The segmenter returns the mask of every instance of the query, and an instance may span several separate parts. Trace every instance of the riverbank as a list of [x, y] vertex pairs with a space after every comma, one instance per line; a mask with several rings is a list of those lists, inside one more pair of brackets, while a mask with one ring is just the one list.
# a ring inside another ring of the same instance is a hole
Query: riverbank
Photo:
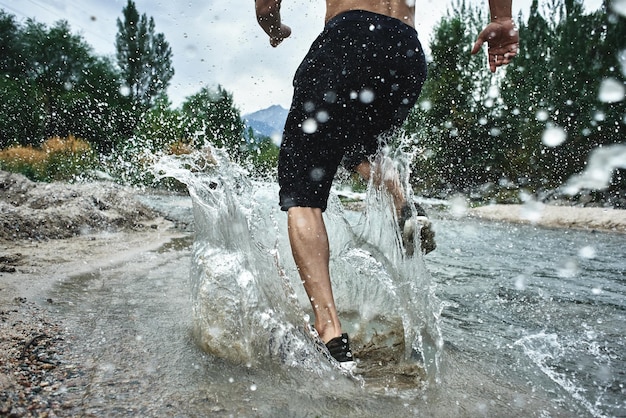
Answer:
[[127, 261], [158, 248], [175, 238], [187, 235], [173, 220], [169, 220], [137, 200], [137, 191], [108, 182], [81, 184], [53, 183], [34, 183], [22, 176], [0, 171], [0, 416], [73, 416], [81, 414], [80, 393], [85, 384], [83, 377], [88, 366], [71, 360], [73, 332], [67, 329], [64, 324], [52, 318], [48, 312], [58, 302], [48, 297], [49, 290], [69, 277], [91, 272]]
[[626, 233], [626, 210], [607, 208], [546, 205], [538, 203], [522, 205], [492, 205], [473, 208], [468, 211], [468, 216], [487, 220], [532, 224], [543, 227], [622, 233]]

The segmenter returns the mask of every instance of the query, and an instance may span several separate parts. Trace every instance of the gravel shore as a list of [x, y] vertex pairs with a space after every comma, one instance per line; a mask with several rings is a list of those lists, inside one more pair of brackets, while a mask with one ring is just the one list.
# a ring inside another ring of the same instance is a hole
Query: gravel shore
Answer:
[[46, 311], [57, 302], [47, 296], [49, 289], [71, 275], [116, 263], [142, 251], [155, 248], [181, 234], [170, 221], [138, 202], [135, 191], [109, 182], [80, 184], [54, 183], [48, 184], [34, 183], [20, 175], [0, 172], [0, 296], [0, 417], [35, 417], [82, 416], [81, 399], [89, 385], [83, 377], [90, 366], [73, 359], [72, 332]]

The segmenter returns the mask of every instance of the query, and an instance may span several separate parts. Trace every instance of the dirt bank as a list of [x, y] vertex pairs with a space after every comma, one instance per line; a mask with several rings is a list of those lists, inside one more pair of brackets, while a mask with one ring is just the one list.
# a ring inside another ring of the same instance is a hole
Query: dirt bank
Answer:
[[136, 200], [137, 191], [107, 182], [80, 184], [54, 183], [34, 183], [19, 174], [0, 173], [0, 416], [18, 417], [29, 416], [73, 416], [81, 414], [79, 388], [85, 388], [82, 380], [84, 365], [69, 362], [72, 336], [63, 325], [50, 319], [44, 306], [56, 303], [46, 296], [50, 288], [70, 275], [76, 274], [123, 261], [143, 251], [154, 249], [174, 238], [183, 235], [172, 223]]
[[565, 228], [611, 232], [626, 233], [626, 210], [608, 208], [586, 207], [554, 206], [536, 203], [531, 205], [491, 205], [471, 209], [468, 214], [473, 217], [491, 220], [521, 223], [528, 223], [551, 228]]

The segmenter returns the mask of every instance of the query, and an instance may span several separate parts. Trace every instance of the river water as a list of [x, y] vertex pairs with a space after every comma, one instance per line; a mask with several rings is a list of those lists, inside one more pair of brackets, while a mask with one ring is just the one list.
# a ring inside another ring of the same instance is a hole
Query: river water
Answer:
[[195, 233], [108, 268], [70, 277], [53, 289], [54, 313], [62, 317], [73, 337], [73, 351], [87, 367], [86, 386], [67, 390], [79, 399], [86, 416], [437, 416], [527, 416], [531, 417], [626, 416], [625, 376], [626, 288], [625, 236], [617, 234], [556, 230], [435, 215], [438, 250], [426, 256], [404, 257], [384, 194], [371, 189], [367, 196], [368, 209], [365, 213], [344, 211], [335, 195], [325, 216], [331, 241], [331, 276], [344, 327], [351, 335], [359, 364], [356, 375], [346, 376], [333, 367], [316, 350], [306, 331], [308, 304], [291, 258], [285, 231], [286, 217], [277, 209], [275, 184], [251, 179], [235, 167], [206, 172], [182, 169], [179, 162], [165, 162], [161, 169], [189, 185], [191, 197], [143, 196], [144, 201], [182, 221], [193, 219]]

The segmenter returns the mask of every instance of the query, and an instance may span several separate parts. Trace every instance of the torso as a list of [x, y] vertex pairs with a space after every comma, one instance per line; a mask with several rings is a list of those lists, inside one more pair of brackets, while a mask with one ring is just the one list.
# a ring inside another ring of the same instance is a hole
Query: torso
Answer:
[[407, 0], [326, 0], [326, 16], [325, 20], [328, 21], [337, 15], [344, 12], [352, 10], [363, 10], [393, 17], [398, 19], [408, 25], [414, 27], [414, 23], [415, 7], [406, 5], [412, 1]]

